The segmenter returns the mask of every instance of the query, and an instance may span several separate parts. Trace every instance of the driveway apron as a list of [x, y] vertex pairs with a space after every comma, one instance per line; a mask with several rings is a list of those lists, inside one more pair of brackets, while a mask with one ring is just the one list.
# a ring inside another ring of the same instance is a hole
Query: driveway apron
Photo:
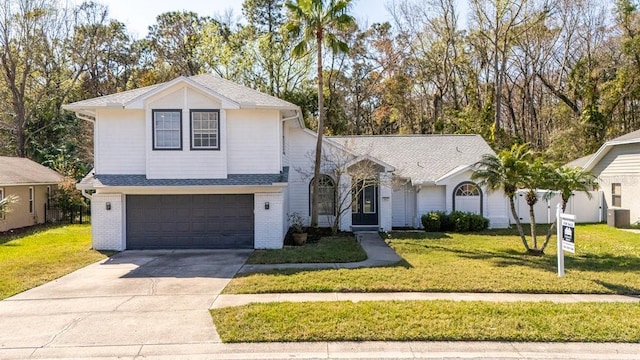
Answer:
[[0, 349], [100, 346], [115, 346], [161, 344], [215, 343], [220, 341], [208, 311], [217, 296], [245, 262], [251, 250], [167, 250], [163, 251], [125, 251], [105, 260], [88, 266], [63, 277], [0, 302]]

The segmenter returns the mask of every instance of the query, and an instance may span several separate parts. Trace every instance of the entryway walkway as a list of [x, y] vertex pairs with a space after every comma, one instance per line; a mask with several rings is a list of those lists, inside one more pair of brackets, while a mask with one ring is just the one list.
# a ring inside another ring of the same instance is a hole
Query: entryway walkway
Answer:
[[346, 268], [377, 267], [394, 265], [403, 260], [394, 250], [390, 248], [377, 232], [368, 231], [366, 232], [356, 232], [355, 235], [367, 255], [367, 260], [358, 262], [344, 263], [308, 263], [286, 264], [246, 264], [240, 269], [239, 273], [243, 273], [262, 272], [277, 269], [317, 269]]

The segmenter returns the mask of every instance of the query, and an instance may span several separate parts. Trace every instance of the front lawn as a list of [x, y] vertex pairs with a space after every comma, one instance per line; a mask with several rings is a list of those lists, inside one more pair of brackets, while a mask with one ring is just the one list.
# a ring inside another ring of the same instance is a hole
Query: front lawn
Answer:
[[248, 264], [270, 264], [293, 263], [335, 263], [356, 262], [366, 260], [367, 256], [363, 249], [353, 236], [334, 236], [332, 237], [323, 237], [318, 242], [312, 243], [308, 243], [302, 246], [288, 246], [282, 249], [274, 250], [255, 250], [247, 261]]
[[39, 229], [16, 236], [0, 238], [0, 300], [57, 278], [106, 257], [103, 253], [91, 249], [91, 225], [67, 225], [67, 226]]
[[555, 237], [546, 251], [547, 255], [540, 257], [524, 255], [522, 244], [513, 230], [491, 230], [470, 234], [438, 233], [393, 233], [388, 242], [406, 262], [397, 266], [377, 268], [312, 270], [282, 270], [263, 273], [238, 275], [225, 289], [225, 293], [330, 292], [384, 292], [407, 291], [442, 292], [500, 292], [523, 293], [595, 293], [640, 294], [640, 235], [597, 224], [593, 225], [578, 225], [576, 229], [576, 254], [566, 254], [566, 277], [560, 278], [556, 274]]
[[579, 303], [565, 304], [525, 302], [507, 303], [436, 301], [408, 301], [404, 302], [364, 302], [280, 303], [256, 304], [211, 310], [212, 317], [223, 342], [277, 342], [300, 341], [503, 341], [536, 342], [640, 342], [640, 303]]

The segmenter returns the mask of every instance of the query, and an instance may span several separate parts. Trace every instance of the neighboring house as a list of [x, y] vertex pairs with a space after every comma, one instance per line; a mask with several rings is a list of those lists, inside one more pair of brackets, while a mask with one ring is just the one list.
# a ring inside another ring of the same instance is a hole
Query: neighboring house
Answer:
[[586, 158], [578, 159], [568, 164], [582, 167], [597, 177], [600, 189], [604, 195], [606, 209], [618, 208], [629, 209], [631, 224], [640, 222], [640, 176], [640, 129], [604, 143], [597, 152]]
[[48, 168], [26, 158], [10, 157], [0, 157], [0, 199], [13, 195], [18, 196], [18, 202], [10, 206], [10, 211], [4, 215], [0, 214], [0, 233], [8, 230], [40, 224], [45, 222], [45, 209], [51, 204], [51, 197], [58, 184], [64, 180], [63, 176]]
[[[165, 83], [65, 105], [65, 109], [76, 112], [77, 116], [94, 123], [94, 170], [77, 185], [92, 201], [93, 246], [98, 249], [199, 248], [281, 248], [288, 226], [288, 215], [295, 212], [309, 218], [311, 173], [316, 134], [304, 127], [298, 106], [212, 75], [199, 75], [187, 78], [181, 77]], [[362, 162], [373, 164], [380, 182], [364, 188], [353, 207], [340, 220], [340, 229], [369, 228], [389, 231], [393, 226], [418, 227], [420, 215], [430, 210], [465, 210], [477, 212], [489, 218], [493, 227], [508, 226], [507, 201], [501, 192], [490, 194], [469, 182], [473, 164], [492, 149], [478, 136], [387, 136], [377, 137], [326, 138], [325, 154], [338, 153], [344, 156], [340, 166], [351, 169]], [[352, 182], [349, 176], [341, 177], [341, 184], [335, 184], [335, 170], [326, 164], [320, 181], [321, 203], [330, 204], [333, 196]], [[321, 219], [326, 226], [332, 216], [323, 213]]]

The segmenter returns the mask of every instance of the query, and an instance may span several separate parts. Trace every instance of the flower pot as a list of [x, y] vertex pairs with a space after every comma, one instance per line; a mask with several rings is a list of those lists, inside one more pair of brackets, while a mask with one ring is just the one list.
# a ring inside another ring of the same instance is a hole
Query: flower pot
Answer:
[[307, 237], [307, 233], [293, 233], [292, 236], [293, 236], [294, 244], [297, 245], [302, 245], [306, 243]]

